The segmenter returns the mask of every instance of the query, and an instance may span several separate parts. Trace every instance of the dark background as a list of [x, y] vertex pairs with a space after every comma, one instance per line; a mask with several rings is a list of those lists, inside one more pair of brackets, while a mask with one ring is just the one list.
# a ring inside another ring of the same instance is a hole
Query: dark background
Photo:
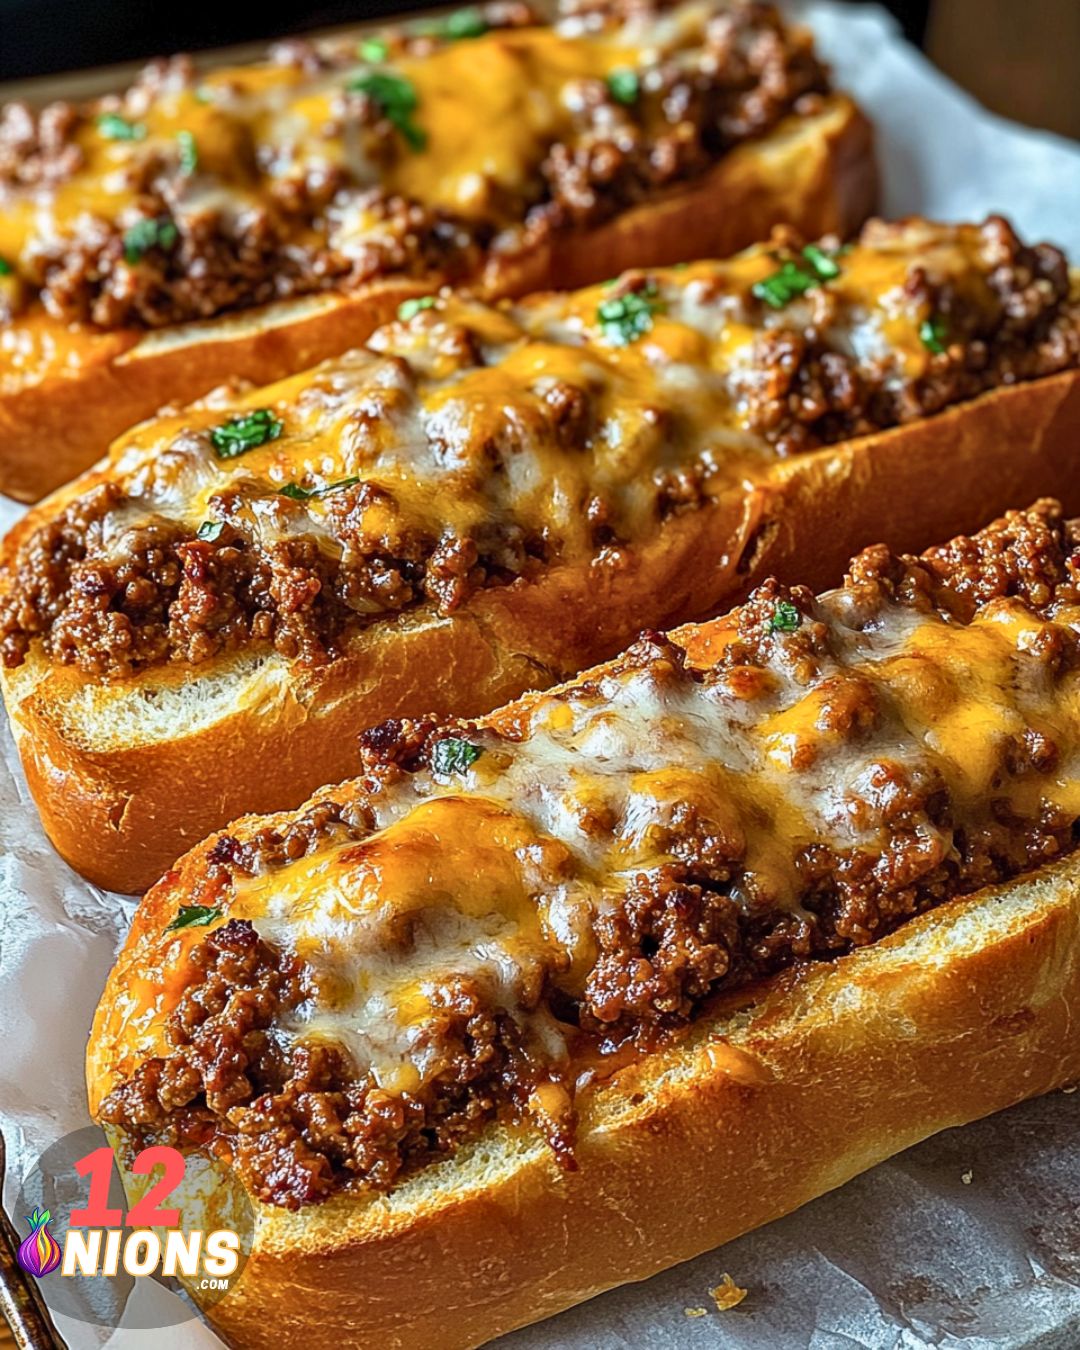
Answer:
[[[142, 0], [0, 0], [0, 80], [8, 80], [146, 57], [176, 50], [194, 50], [363, 20], [423, 7], [419, 0], [351, 0], [330, 0], [306, 4], [269, 0], [256, 6], [231, 4], [224, 0], [168, 0], [151, 5]], [[922, 35], [929, 0], [897, 0], [888, 7], [899, 14], [917, 41]], [[426, 0], [428, 8], [439, 0]]]
[[[421, 0], [315, 0], [314, 4], [265, 0], [257, 6], [231, 4], [223, 0], [65, 0], [0, 0], [0, 83], [145, 58], [153, 55], [256, 41], [317, 28], [372, 19], [421, 7]], [[945, 71], [988, 106], [1012, 118], [1080, 138], [1080, 0], [885, 0], [908, 34]], [[17, 95], [35, 92], [16, 88]]]

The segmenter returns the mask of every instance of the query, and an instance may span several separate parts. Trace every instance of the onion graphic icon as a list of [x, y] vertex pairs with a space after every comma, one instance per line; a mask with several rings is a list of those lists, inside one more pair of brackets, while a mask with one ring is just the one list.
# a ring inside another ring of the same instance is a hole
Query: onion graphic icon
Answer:
[[51, 1216], [50, 1210], [35, 1209], [27, 1221], [31, 1226], [31, 1232], [20, 1245], [17, 1256], [20, 1266], [28, 1273], [40, 1278], [52, 1271], [60, 1264], [62, 1253], [59, 1245], [51, 1233], [48, 1226]]

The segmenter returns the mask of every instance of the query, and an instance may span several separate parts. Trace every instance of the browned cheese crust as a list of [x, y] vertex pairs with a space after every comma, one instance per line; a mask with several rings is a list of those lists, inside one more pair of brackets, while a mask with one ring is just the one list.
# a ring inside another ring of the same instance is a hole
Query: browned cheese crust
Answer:
[[544, 25], [525, 3], [499, 1], [435, 21], [417, 21], [375, 36], [280, 44], [264, 63], [197, 74], [190, 60], [157, 61], [126, 93], [90, 104], [0, 108], [0, 490], [31, 501], [99, 459], [111, 438], [167, 402], [189, 401], [228, 377], [266, 382], [363, 342], [402, 299], [447, 283], [470, 284], [489, 297], [591, 282], [623, 267], [743, 248], [782, 219], [812, 234], [856, 228], [875, 204], [876, 182], [869, 126], [847, 98], [832, 92], [807, 32], [786, 26], [773, 5], [745, 0], [724, 9], [695, 0], [656, 9], [603, 4]]
[[1075, 848], [1080, 796], [1080, 548], [1055, 503], [1043, 502], [914, 559], [875, 546], [856, 557], [842, 589], [819, 596], [770, 581], [727, 618], [644, 639], [615, 662], [472, 723], [396, 722], [361, 736], [362, 777], [324, 792], [298, 813], [244, 818], [185, 857], [144, 900], [94, 1021], [87, 1067], [91, 1109], [127, 1151], [156, 1139], [226, 1158], [258, 1202], [257, 1247], [239, 1286], [209, 1314], [238, 1345], [472, 1346], [629, 1279], [639, 1279], [780, 1215], [928, 1134], [1072, 1081], [1080, 1072], [1080, 906]]

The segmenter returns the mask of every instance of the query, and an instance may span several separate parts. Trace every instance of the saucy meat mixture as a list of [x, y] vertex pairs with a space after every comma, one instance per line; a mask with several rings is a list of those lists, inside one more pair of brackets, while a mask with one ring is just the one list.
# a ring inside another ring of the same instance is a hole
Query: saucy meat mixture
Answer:
[[872, 222], [850, 248], [828, 239], [808, 246], [788, 233], [728, 261], [629, 274], [605, 286], [496, 307], [452, 296], [415, 298], [365, 348], [271, 386], [164, 414], [121, 439], [104, 476], [29, 534], [10, 563], [0, 610], [0, 653], [7, 666], [18, 666], [37, 639], [48, 659], [104, 678], [171, 661], [198, 663], [252, 645], [308, 662], [332, 660], [364, 625], [417, 605], [452, 614], [482, 588], [522, 583], [560, 565], [632, 566], [634, 546], [655, 536], [669, 516], [695, 510], [768, 475], [778, 459], [921, 418], [989, 390], [1080, 365], [1080, 309], [1062, 253], [1047, 245], [1026, 246], [1001, 218], [978, 225]]
[[841, 589], [820, 596], [767, 581], [745, 605], [683, 648], [649, 632], [606, 673], [481, 724], [388, 723], [362, 736], [363, 774], [280, 825], [249, 821], [220, 836], [159, 891], [154, 920], [124, 956], [137, 973], [110, 1014], [125, 1050], [100, 1116], [139, 1137], [215, 1151], [230, 1159], [262, 1201], [297, 1208], [347, 1188], [382, 1187], [447, 1154], [496, 1117], [540, 1128], [564, 1165], [573, 1166], [574, 1088], [584, 1058], [654, 1048], [682, 1032], [716, 995], [805, 961], [830, 958], [872, 942], [947, 899], [1036, 868], [1073, 848], [1080, 811], [1080, 537], [1053, 502], [1043, 502], [917, 558], [874, 547], [857, 556]]
[[362, 282], [390, 272], [456, 278], [473, 272], [488, 248], [508, 257], [540, 245], [550, 233], [596, 224], [663, 187], [701, 174], [728, 149], [771, 130], [782, 118], [819, 112], [829, 83], [806, 32], [787, 28], [773, 5], [744, 0], [718, 8], [714, 3], [569, 5], [554, 25], [545, 25], [524, 0], [496, 0], [432, 21], [413, 22], [370, 37], [281, 43], [266, 62], [199, 75], [186, 57], [153, 63], [126, 93], [81, 106], [60, 102], [38, 111], [17, 102], [0, 109], [0, 312], [19, 314], [39, 297], [49, 315], [106, 328], [165, 325], [210, 317], [224, 310]]

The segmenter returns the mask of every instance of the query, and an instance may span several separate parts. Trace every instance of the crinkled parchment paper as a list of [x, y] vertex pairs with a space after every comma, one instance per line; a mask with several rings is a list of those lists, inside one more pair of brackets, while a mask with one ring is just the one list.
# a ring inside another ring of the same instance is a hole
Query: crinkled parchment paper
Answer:
[[[627, 1347], [667, 1350], [914, 1350], [953, 1346], [968, 1350], [1069, 1350], [1080, 1345], [1080, 1095], [1058, 1093], [972, 1126], [940, 1135], [773, 1225], [646, 1283], [621, 1289], [499, 1343], [507, 1350], [622, 1350]], [[55, 1138], [86, 1123], [82, 1063], [86, 1033], [131, 904], [84, 884], [51, 853], [21, 779], [6, 726], [0, 741], [0, 1120], [13, 1158], [4, 1196], [11, 1205], [15, 1177]], [[986, 114], [901, 41], [892, 22], [877, 8], [811, 3], [800, 6], [843, 85], [855, 93], [877, 122], [884, 172], [884, 212], [956, 219], [1006, 211], [1025, 234], [1053, 240], [1080, 256], [1080, 148], [1058, 138], [1024, 130]], [[190, 1322], [168, 1332], [116, 1334], [110, 1344], [196, 1347], [215, 1344], [211, 1335]], [[710, 1295], [726, 1273], [749, 1292], [739, 1306], [719, 1312]], [[102, 1333], [72, 1324], [63, 1328], [73, 1347], [97, 1345]], [[15, 520], [19, 508], [0, 500], [0, 526]], [[172, 1297], [143, 1280], [142, 1298]]]

